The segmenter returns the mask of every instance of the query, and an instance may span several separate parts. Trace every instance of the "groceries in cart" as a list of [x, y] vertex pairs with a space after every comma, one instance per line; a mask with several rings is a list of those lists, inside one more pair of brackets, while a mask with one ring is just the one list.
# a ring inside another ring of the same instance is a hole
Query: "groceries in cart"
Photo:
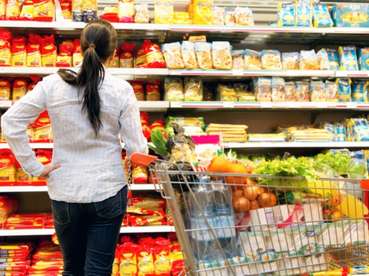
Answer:
[[[177, 215], [173, 217], [177, 232], [182, 238], [184, 254], [187, 258], [187, 269], [191, 269], [199, 275], [257, 275], [274, 273], [278, 275], [300, 275], [306, 273], [316, 273], [331, 270], [334, 263], [338, 269], [349, 263], [358, 265], [367, 263], [369, 243], [369, 226], [366, 219], [369, 214], [368, 185], [359, 180], [367, 177], [367, 160], [363, 151], [353, 153], [346, 150], [335, 150], [320, 154], [314, 157], [301, 157], [287, 156], [269, 159], [259, 158], [252, 160], [236, 156], [234, 153], [217, 153], [210, 162], [206, 171], [182, 167], [165, 166], [165, 162], [159, 162], [154, 166], [165, 191], [169, 191], [166, 185], [177, 187], [175, 195], [165, 194], [174, 204], [168, 204]], [[167, 173], [170, 179], [164, 178]]]

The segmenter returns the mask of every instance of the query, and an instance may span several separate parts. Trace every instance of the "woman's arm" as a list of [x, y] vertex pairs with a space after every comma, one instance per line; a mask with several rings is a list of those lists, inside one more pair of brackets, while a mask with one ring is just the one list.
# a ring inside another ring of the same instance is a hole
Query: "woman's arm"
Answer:
[[125, 148], [129, 157], [133, 152], [148, 153], [147, 141], [143, 134], [140, 117], [139, 107], [135, 96], [133, 90], [129, 94], [129, 98], [122, 113], [119, 121], [121, 128], [120, 134], [122, 139], [125, 144]]
[[2, 132], [15, 156], [22, 167], [26, 172], [34, 176], [38, 176], [42, 174], [44, 170], [44, 166], [38, 161], [29, 143], [29, 139], [27, 133], [27, 126], [31, 123], [38, 117], [40, 113], [46, 109], [46, 94], [43, 88], [43, 83], [39, 82], [32, 91], [29, 92], [12, 106], [1, 118], [1, 124]]

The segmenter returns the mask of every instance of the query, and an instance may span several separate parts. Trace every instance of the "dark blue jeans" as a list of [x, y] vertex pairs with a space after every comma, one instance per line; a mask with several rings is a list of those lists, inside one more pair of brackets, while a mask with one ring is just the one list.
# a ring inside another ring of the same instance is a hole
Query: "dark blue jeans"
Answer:
[[52, 208], [56, 233], [61, 246], [64, 262], [64, 269], [63, 276], [110, 276], [112, 272], [112, 264], [114, 260], [116, 246], [122, 221], [127, 205], [127, 186], [114, 196], [103, 201], [95, 203], [69, 203], [57, 201], [52, 201]]

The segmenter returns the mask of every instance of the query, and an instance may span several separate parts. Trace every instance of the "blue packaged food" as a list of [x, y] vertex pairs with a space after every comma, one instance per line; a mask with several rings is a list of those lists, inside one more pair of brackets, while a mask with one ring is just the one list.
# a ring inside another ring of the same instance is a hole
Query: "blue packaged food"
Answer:
[[359, 58], [360, 70], [369, 70], [369, 48], [363, 48], [359, 49]]
[[337, 79], [338, 89], [338, 100], [341, 102], [351, 102], [351, 80], [349, 79]]
[[368, 83], [365, 81], [356, 81], [353, 83], [352, 92], [352, 99], [354, 102], [365, 103], [367, 102], [368, 98]]
[[358, 61], [356, 51], [356, 47], [354, 46], [348, 46], [346, 47], [339, 47], [339, 51], [338, 49], [340, 60], [340, 70], [349, 71], [354, 71], [359, 70]]
[[296, 5], [296, 21], [295, 25], [299, 27], [311, 27], [312, 25], [312, 16], [313, 18], [312, 6], [310, 2], [311, 1], [299, 1]]
[[337, 4], [333, 11], [335, 23], [337, 27], [369, 27], [369, 4], [350, 4], [346, 3], [344, 4]]
[[279, 8], [278, 19], [278, 23], [279, 27], [291, 27], [295, 25], [295, 14], [296, 12], [294, 3], [291, 2], [287, 3], [281, 3], [280, 1]]
[[330, 14], [328, 7], [326, 4], [318, 4], [314, 6], [313, 21], [313, 26], [316, 27], [332, 27], [334, 26], [333, 21]]
[[329, 70], [338, 70], [339, 68], [339, 57], [337, 52], [336, 49], [326, 49], [328, 55], [329, 65]]

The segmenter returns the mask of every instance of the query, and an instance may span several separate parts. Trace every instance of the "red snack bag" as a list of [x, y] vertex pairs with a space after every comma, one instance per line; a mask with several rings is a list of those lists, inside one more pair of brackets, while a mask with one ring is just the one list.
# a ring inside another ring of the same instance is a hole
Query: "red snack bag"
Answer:
[[121, 245], [119, 249], [120, 257], [120, 267], [119, 271], [124, 272], [124, 275], [133, 275], [131, 276], [137, 275], [137, 255], [139, 247], [138, 245], [131, 242], [126, 242]]
[[61, 0], [60, 3], [60, 7], [61, 5], [62, 12], [64, 19], [72, 19], [72, 1], [70, 0]]
[[55, 5], [53, 0], [33, 0], [34, 6], [34, 20], [41, 21], [53, 21], [55, 17]]
[[149, 101], [160, 101], [160, 81], [149, 81], [151, 82], [147, 82], [146, 87], [146, 100]]
[[137, 53], [137, 56], [135, 60], [135, 67], [152, 68], [165, 68], [166, 66], [163, 55], [162, 53], [159, 45], [153, 43], [149, 40], [144, 40], [144, 41]]
[[27, 58], [26, 65], [29, 67], [40, 67], [41, 65], [41, 55], [40, 48], [41, 38], [39, 35], [35, 34], [29, 34], [28, 39], [27, 47], [26, 48], [27, 54]]
[[33, 132], [32, 137], [32, 142], [51, 142], [52, 138], [51, 126], [50, 119], [48, 115], [47, 111], [43, 111], [32, 125]]
[[11, 98], [11, 86], [9, 80], [5, 79], [0, 79], [0, 99], [3, 100], [10, 100]]
[[33, 89], [40, 80], [41, 82], [41, 78], [37, 76], [34, 76], [30, 77], [31, 81], [28, 86], [28, 91], [34, 90]]
[[23, 97], [27, 92], [28, 90], [28, 84], [26, 80], [24, 79], [15, 79], [13, 83], [12, 96], [12, 100], [16, 101]]
[[56, 66], [59, 67], [71, 67], [73, 62], [72, 63], [73, 58], [74, 46], [72, 42], [69, 42], [65, 41], [59, 45], [59, 53], [57, 57]]
[[26, 50], [26, 44], [25, 37], [15, 37], [12, 39], [11, 48], [11, 55], [12, 53], [11, 64], [13, 66], [26, 66], [26, 59], [27, 55]]
[[83, 58], [81, 50], [80, 41], [79, 39], [76, 39], [73, 41], [74, 45], [73, 60], [73, 67], [77, 66], [82, 62]]
[[0, 151], [0, 185], [13, 185], [15, 182], [16, 171], [15, 164], [15, 159], [11, 151], [7, 149], [5, 149]]
[[138, 101], [144, 101], [145, 99], [144, 87], [143, 82], [139, 81], [132, 81], [131, 84], [135, 94]]
[[123, 68], [133, 68], [134, 64], [134, 54], [135, 44], [133, 43], [123, 43], [120, 48], [120, 57], [119, 55], [120, 61], [120, 67]]
[[0, 66], [10, 66], [11, 64], [11, 45], [10, 43], [12, 35], [11, 34], [8, 30], [4, 29], [0, 29]]
[[46, 35], [41, 38], [40, 48], [41, 56], [41, 62], [42, 66], [49, 67], [56, 67], [57, 51], [55, 44], [55, 40], [54, 35]]
[[0, 3], [0, 20], [4, 20], [5, 19], [6, 9], [6, 0], [1, 0]]
[[148, 183], [148, 172], [146, 167], [139, 166], [135, 166], [132, 170], [132, 180], [134, 184], [143, 184]]

